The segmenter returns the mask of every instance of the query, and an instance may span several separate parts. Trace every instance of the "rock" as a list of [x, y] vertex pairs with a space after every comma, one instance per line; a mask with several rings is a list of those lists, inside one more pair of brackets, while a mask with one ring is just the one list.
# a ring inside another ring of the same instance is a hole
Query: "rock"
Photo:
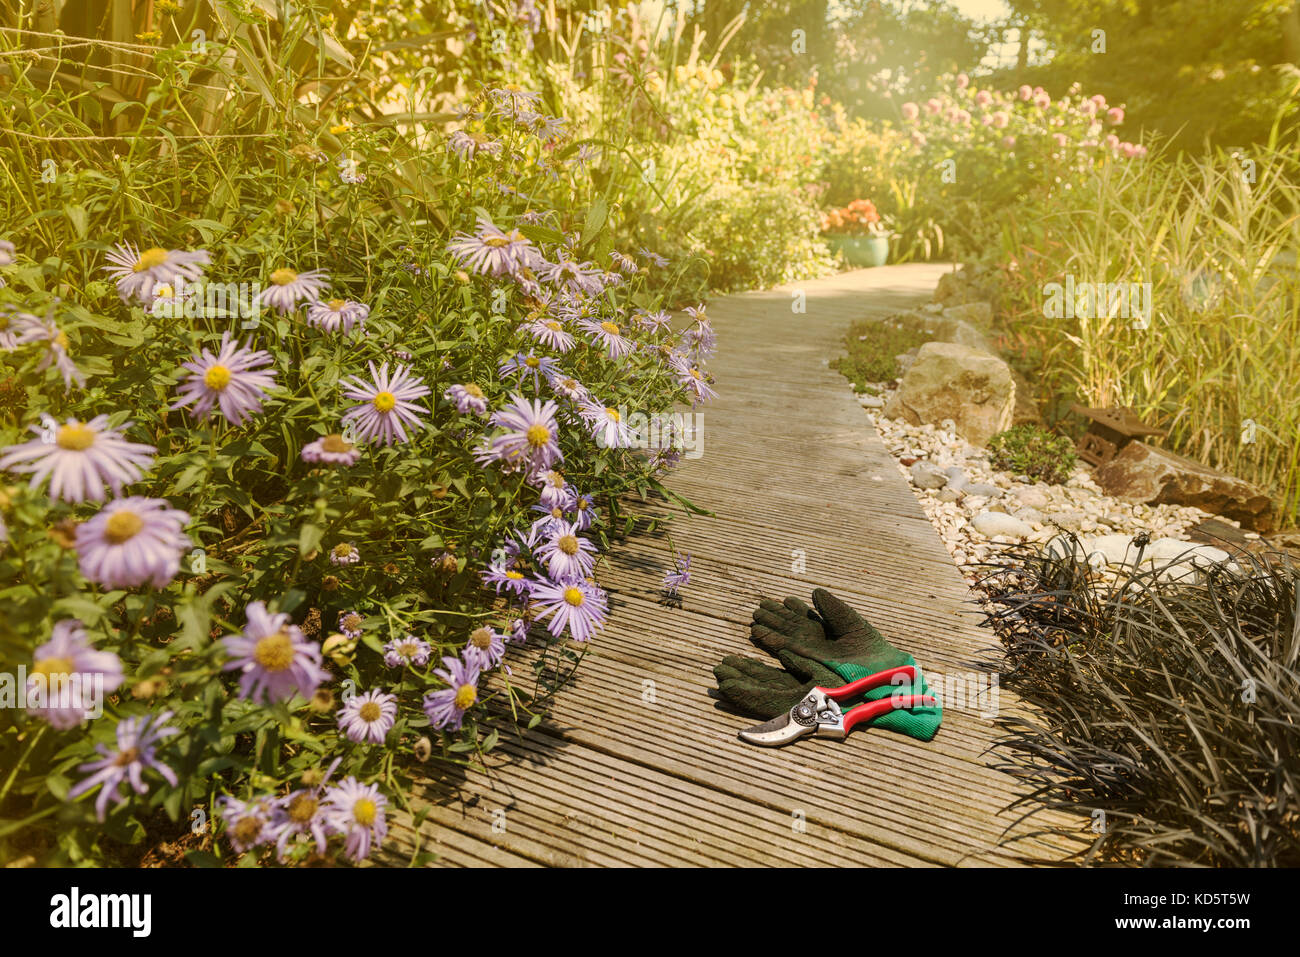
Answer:
[[959, 489], [950, 487], [944, 487], [938, 492], [938, 497], [941, 502], [949, 503], [953, 503], [962, 499], [963, 495]]
[[896, 355], [895, 360], [900, 372], [900, 376], [905, 376], [915, 362], [918, 350], [913, 349], [906, 353]]
[[909, 468], [912, 484], [919, 488], [928, 489], [936, 489], [944, 487], [947, 483], [947, 477], [938, 467], [927, 461], [922, 460], [915, 463]]
[[1022, 539], [1030, 536], [1034, 530], [1028, 523], [1005, 513], [985, 510], [971, 520], [971, 527], [977, 532], [987, 538], [993, 538], [997, 536], [1005, 536], [1016, 539]]
[[1016, 489], [1015, 496], [1022, 505], [1028, 508], [1041, 509], [1046, 508], [1049, 502], [1047, 494], [1036, 487], [1027, 486]]
[[973, 483], [965, 486], [962, 490], [968, 495], [989, 498], [997, 497], [1001, 494], [1002, 490], [996, 486], [988, 483]]
[[974, 445], [985, 445], [991, 436], [1010, 427], [1015, 401], [1016, 387], [1007, 364], [995, 356], [960, 344], [932, 342], [923, 345], [883, 413], [890, 418], [900, 418], [915, 425], [953, 419], [960, 435]]
[[986, 328], [992, 324], [993, 316], [993, 309], [992, 304], [984, 301], [974, 301], [944, 308], [943, 313], [944, 318]]
[[960, 490], [968, 484], [968, 480], [963, 469], [959, 466], [951, 466], [944, 471], [947, 478], [947, 487], [956, 490]]
[[1238, 521], [1244, 526], [1262, 532], [1269, 532], [1272, 526], [1271, 501], [1263, 491], [1250, 483], [1164, 449], [1138, 441], [1128, 443], [1112, 460], [1095, 469], [1093, 478], [1106, 494], [1129, 501], [1146, 503], [1191, 506]]
[[885, 401], [881, 396], [866, 394], [858, 395], [858, 401], [861, 406], [865, 408], [883, 408]]

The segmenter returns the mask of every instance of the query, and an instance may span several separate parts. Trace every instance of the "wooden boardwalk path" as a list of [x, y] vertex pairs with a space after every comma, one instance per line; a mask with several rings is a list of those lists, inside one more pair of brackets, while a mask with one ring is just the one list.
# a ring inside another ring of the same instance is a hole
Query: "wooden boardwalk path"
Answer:
[[[427, 782], [418, 795], [430, 808], [417, 833], [407, 818], [394, 821], [390, 851], [408, 855], [416, 843], [446, 865], [1004, 865], [1027, 853], [1060, 856], [1032, 838], [1011, 850], [996, 845], [1015, 815], [1000, 811], [1015, 796], [1015, 781], [987, 766], [986, 749], [995, 736], [991, 705], [1014, 706], [1007, 692], [961, 708], [947, 701], [940, 734], [927, 744], [884, 731], [861, 730], [842, 742], [807, 740], [785, 749], [750, 748], [735, 735], [754, 720], [729, 713], [710, 697], [713, 665], [728, 653], [765, 657], [748, 642], [748, 622], [759, 596], [809, 595], [814, 586], [827, 586], [867, 616], [893, 643], [913, 653], [929, 676], [972, 677], [993, 640], [970, 605], [965, 584], [900, 472], [840, 376], [826, 367], [851, 319], [906, 308], [927, 300], [945, 266], [911, 265], [861, 271], [766, 292], [727, 296], [708, 305], [720, 344], [711, 366], [720, 398], [703, 408], [703, 456], [684, 461], [665, 484], [715, 515], [672, 518], [672, 543], [693, 556], [692, 577], [679, 608], [663, 604], [659, 583], [672, 558], [664, 533], [635, 534], [597, 569], [610, 595], [611, 618], [548, 721], [521, 739], [502, 740], [485, 769]], [[792, 313], [792, 291], [806, 293], [806, 313]], [[637, 508], [650, 516], [674, 513], [664, 502]]]

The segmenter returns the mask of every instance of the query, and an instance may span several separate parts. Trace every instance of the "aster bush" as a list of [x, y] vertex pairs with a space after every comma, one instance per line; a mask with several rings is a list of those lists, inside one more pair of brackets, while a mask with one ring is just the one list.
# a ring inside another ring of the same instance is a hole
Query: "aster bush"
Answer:
[[[552, 97], [506, 84], [470, 91], [446, 130], [374, 114], [360, 58], [327, 103], [292, 96], [304, 74], [291, 52], [311, 34], [315, 50], [336, 42], [309, 5], [287, 23], [260, 15], [241, 22], [285, 52], [272, 81], [236, 71], [227, 76], [230, 125], [195, 136], [191, 90], [159, 74], [134, 103], [129, 141], [5, 139], [0, 159], [17, 184], [1, 195], [0, 380], [10, 398], [0, 407], [0, 667], [10, 693], [61, 675], [102, 675], [103, 709], [6, 699], [0, 722], [0, 858], [73, 863], [129, 863], [160, 841], [185, 841], [191, 864], [364, 860], [380, 846], [420, 760], [464, 764], [542, 714], [553, 686], [544, 676], [571, 670], [606, 618], [602, 559], [624, 518], [621, 494], [651, 491], [679, 451], [641, 448], [625, 414], [669, 412], [707, 400], [713, 335], [702, 308], [675, 325], [666, 312], [675, 266], [656, 253], [615, 243], [613, 203], [599, 196]], [[4, 127], [59, 132], [102, 119], [83, 97], [48, 87], [17, 58], [0, 112]], [[258, 48], [244, 31], [208, 41], [238, 58]], [[180, 40], [157, 57], [196, 69]], [[57, 175], [42, 182], [42, 161], [53, 148]]]

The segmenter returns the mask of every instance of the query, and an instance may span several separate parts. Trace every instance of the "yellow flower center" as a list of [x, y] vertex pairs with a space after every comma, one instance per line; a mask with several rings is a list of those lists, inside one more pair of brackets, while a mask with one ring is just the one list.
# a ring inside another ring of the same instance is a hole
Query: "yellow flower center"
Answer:
[[294, 797], [290, 802], [288, 808], [288, 815], [292, 821], [298, 824], [305, 824], [311, 821], [318, 807], [318, 801], [313, 797], [307, 794], [301, 794]]
[[561, 381], [563, 386], [566, 390], [575, 390], [578, 384], [576, 380], [571, 378], [567, 378]]
[[413, 642], [404, 642], [398, 646], [398, 652], [401, 657], [411, 659], [415, 657], [419, 649], [417, 644]]
[[507, 578], [515, 580], [521, 580], [525, 577], [523, 574], [514, 570], [510, 570], [505, 573]]
[[354, 820], [359, 824], [368, 827], [373, 824], [377, 816], [377, 808], [375, 803], [371, 800], [367, 798], [362, 798], [355, 802], [352, 811]]
[[484, 245], [495, 248], [501, 248], [509, 245], [509, 239], [503, 236], [492, 236], [483, 240]]
[[155, 299], [170, 298], [174, 296], [174, 288], [168, 284], [161, 284], [154, 287], [153, 292]]
[[460, 710], [466, 710], [476, 702], [477, 698], [477, 689], [472, 685], [463, 685], [458, 689], [454, 698], [455, 707]]
[[340, 543], [333, 548], [332, 552], [335, 557], [342, 559], [351, 557], [356, 551], [350, 544], [344, 543]]
[[481, 388], [476, 385], [471, 383], [464, 386], [464, 389], [467, 394], [475, 398], [481, 398], [485, 396]]
[[614, 421], [617, 422], [621, 421], [621, 417], [618, 411], [612, 408], [607, 407], [605, 410], [608, 417]]
[[689, 370], [689, 374], [694, 378], [698, 380], [702, 378], [698, 368], [693, 367]]
[[525, 359], [525, 365], [536, 370], [540, 365], [540, 361], [534, 356], [530, 356]]
[[95, 431], [83, 424], [74, 421], [59, 428], [56, 437], [56, 444], [61, 448], [76, 451], [83, 451], [91, 446], [95, 439]]
[[557, 544], [561, 552], [570, 556], [579, 552], [579, 544], [575, 535], [567, 534], [559, 538]]
[[371, 723], [379, 719], [382, 714], [381, 706], [373, 701], [368, 701], [360, 707], [358, 714], [360, 718], [367, 723]]
[[328, 301], [327, 306], [330, 311], [337, 312], [341, 311], [346, 306], [346, 301], [341, 299], [332, 299]]
[[143, 252], [132, 267], [133, 271], [138, 273], [162, 265], [167, 262], [169, 255], [167, 250], [157, 247], [152, 247]]
[[471, 644], [479, 649], [486, 650], [491, 648], [493, 636], [492, 631], [488, 628], [484, 627], [475, 630], [470, 637]]
[[233, 834], [237, 842], [246, 845], [257, 839], [265, 823], [257, 816], [248, 816], [241, 819], [234, 827]]
[[550, 430], [545, 426], [540, 424], [536, 424], [528, 428], [526, 435], [527, 442], [532, 446], [536, 448], [546, 445], [550, 438]]
[[619, 325], [609, 321], [605, 321], [600, 324], [602, 329], [606, 332], [612, 335], [618, 335], [620, 332]]
[[397, 401], [395, 397], [391, 392], [384, 391], [376, 394], [372, 401], [374, 408], [383, 413], [390, 412], [395, 406]]
[[66, 352], [68, 350], [70, 343], [66, 333], [60, 331], [50, 340], [52, 348], [59, 348]]
[[546, 327], [553, 331], [561, 331], [562, 327], [559, 322], [552, 320], [545, 323]]
[[298, 274], [293, 270], [286, 268], [281, 268], [274, 271], [270, 277], [271, 282], [280, 286], [285, 286], [295, 282], [298, 278]]
[[351, 451], [355, 446], [343, 439], [342, 435], [338, 433], [334, 433], [325, 436], [321, 441], [321, 446], [324, 451], [332, 453], [345, 453]]
[[586, 510], [588, 507], [588, 502], [584, 499], [579, 499], [577, 503], [577, 509], [580, 511]]
[[225, 366], [219, 365], [214, 365], [207, 370], [204, 376], [204, 383], [208, 388], [219, 392], [225, 389], [229, 385], [232, 375], [230, 369]]
[[551, 513], [552, 517], [558, 519], [563, 517], [563, 511], [560, 507], [556, 506], [551, 509]]
[[282, 629], [261, 639], [256, 644], [253, 655], [254, 660], [264, 669], [271, 672], [280, 672], [286, 670], [292, 665], [294, 658], [294, 651], [291, 639], [286, 629]]
[[105, 536], [112, 544], [122, 544], [130, 539], [140, 532], [144, 524], [143, 520], [135, 513], [125, 509], [118, 509], [109, 516], [105, 524]]
[[74, 666], [73, 659], [68, 657], [48, 657], [35, 662], [30, 674], [41, 674], [47, 679], [53, 676], [61, 676], [71, 674]]
[[575, 587], [569, 587], [564, 591], [563, 596], [564, 600], [572, 606], [577, 607], [582, 605], [584, 600], [583, 592]]

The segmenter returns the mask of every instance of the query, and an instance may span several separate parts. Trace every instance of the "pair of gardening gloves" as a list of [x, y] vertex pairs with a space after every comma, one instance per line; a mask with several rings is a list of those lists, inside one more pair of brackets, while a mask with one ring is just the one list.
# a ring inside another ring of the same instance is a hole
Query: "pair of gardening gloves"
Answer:
[[[916, 664], [912, 656], [894, 647], [868, 622], [827, 590], [818, 588], [812, 594], [815, 610], [797, 598], [789, 597], [782, 603], [764, 598], [752, 616], [751, 641], [777, 658], [783, 669], [741, 656], [727, 656], [714, 669], [720, 692], [727, 701], [746, 714], [768, 719], [787, 712], [815, 686], [834, 688], [886, 669]], [[892, 730], [925, 742], [933, 738], [942, 720], [941, 706], [894, 710], [870, 722], [872, 726]], [[915, 685], [889, 685], [867, 691], [858, 701], [842, 703], [845, 710], [864, 701], [877, 700], [896, 693], [922, 695], [929, 692], [919, 667]]]

